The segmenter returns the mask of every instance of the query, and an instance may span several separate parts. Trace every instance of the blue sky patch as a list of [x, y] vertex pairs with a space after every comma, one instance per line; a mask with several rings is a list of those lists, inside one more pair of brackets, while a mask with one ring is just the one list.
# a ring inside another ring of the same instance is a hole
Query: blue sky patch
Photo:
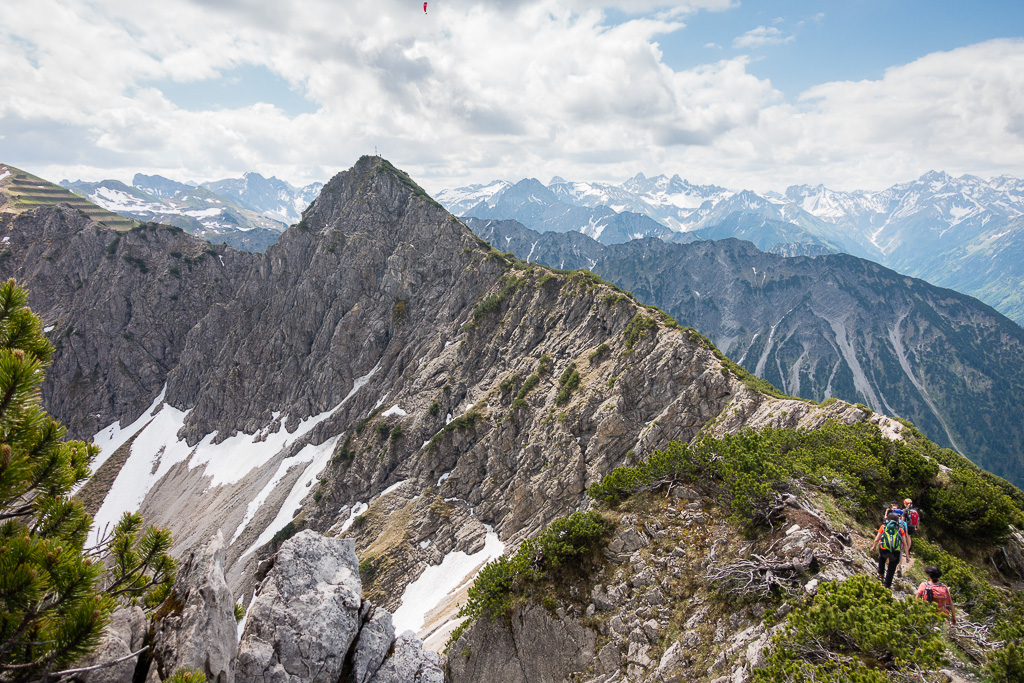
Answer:
[[165, 97], [179, 108], [190, 111], [200, 111], [244, 108], [259, 103], [271, 104], [291, 116], [314, 113], [319, 109], [318, 105], [307, 99], [284, 79], [263, 66], [244, 65], [222, 73], [219, 78], [188, 82], [176, 82], [169, 80], [141, 83], [141, 87], [153, 87], [159, 89]]

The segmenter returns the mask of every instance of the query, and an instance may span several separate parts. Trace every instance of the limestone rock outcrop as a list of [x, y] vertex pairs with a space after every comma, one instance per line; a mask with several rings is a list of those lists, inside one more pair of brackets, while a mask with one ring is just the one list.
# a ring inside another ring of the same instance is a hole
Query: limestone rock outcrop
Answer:
[[241, 683], [252, 681], [284, 682], [315, 681], [336, 681], [341, 674], [346, 654], [358, 634], [361, 588], [353, 541], [328, 539], [308, 530], [295, 536], [283, 545], [251, 606], [239, 646], [237, 681]]
[[291, 538], [283, 544], [250, 609], [239, 646], [236, 682], [305, 683], [351, 680], [357, 683], [394, 683], [403, 682], [442, 683], [443, 678], [436, 653], [423, 651], [421, 642], [411, 633], [401, 634], [396, 640], [389, 613], [362, 600], [358, 566], [352, 541], [323, 537], [309, 529]]
[[364, 608], [360, 612], [366, 614], [353, 650], [351, 668], [353, 683], [367, 683], [374, 674], [378, 670], [395, 638], [395, 632], [390, 613], [383, 609], [375, 607], [364, 601]]
[[188, 553], [179, 566], [170, 603], [177, 607], [155, 624], [151, 667], [163, 681], [180, 667], [189, 667], [203, 672], [211, 683], [233, 683], [237, 635], [233, 598], [224, 576], [225, 555], [223, 538], [219, 532], [206, 546]]
[[440, 666], [437, 653], [423, 649], [423, 644], [410, 631], [406, 631], [394, 641], [390, 654], [370, 680], [369, 683], [445, 683], [444, 673]]
[[120, 607], [112, 613], [110, 622], [104, 631], [100, 644], [90, 657], [78, 663], [75, 668], [89, 668], [117, 660], [124, 659], [120, 663], [84, 672], [76, 675], [73, 680], [83, 683], [121, 683], [132, 680], [138, 661], [138, 656], [127, 657], [143, 648], [148, 627], [148, 621], [141, 607]]

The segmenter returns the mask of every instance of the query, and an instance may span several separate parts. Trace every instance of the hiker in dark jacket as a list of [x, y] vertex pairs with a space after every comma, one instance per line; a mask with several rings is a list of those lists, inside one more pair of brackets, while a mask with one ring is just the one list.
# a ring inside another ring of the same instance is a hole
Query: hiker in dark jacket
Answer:
[[943, 613], [949, 616], [954, 626], [957, 622], [955, 607], [948, 588], [945, 584], [938, 582], [942, 574], [941, 570], [935, 566], [927, 566], [924, 571], [928, 577], [928, 581], [921, 583], [916, 592], [916, 597], [920, 599], [935, 603]]
[[878, 577], [886, 588], [891, 588], [893, 577], [905, 554], [909, 559], [909, 538], [899, 523], [900, 519], [896, 514], [890, 512], [887, 516], [886, 520], [879, 529], [872, 546], [872, 552], [878, 551]]

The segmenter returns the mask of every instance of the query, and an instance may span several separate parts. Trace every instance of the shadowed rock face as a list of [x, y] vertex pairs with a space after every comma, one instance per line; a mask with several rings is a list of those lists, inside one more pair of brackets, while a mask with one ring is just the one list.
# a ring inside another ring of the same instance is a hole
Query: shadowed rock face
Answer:
[[175, 599], [183, 605], [157, 622], [154, 631], [151, 668], [155, 668], [162, 679], [166, 679], [179, 667], [197, 668], [213, 683], [231, 683], [235, 679], [236, 625], [234, 614], [234, 600], [224, 578], [224, 541], [219, 532], [209, 544], [188, 554], [179, 568], [174, 587]]
[[[453, 683], [488, 680], [497, 683], [531, 683], [541, 681], [563, 681], [570, 673], [585, 670], [594, 664], [596, 634], [572, 620], [549, 613], [544, 607], [535, 603], [514, 609], [507, 622], [503, 620], [478, 619], [458, 644], [457, 652], [453, 652], [449, 660], [449, 680]], [[463, 651], [477, 656], [462, 656]]]
[[985, 468], [1020, 484], [1024, 477], [1024, 329], [973, 298], [896, 273], [872, 262], [843, 254], [789, 258], [761, 252], [749, 243], [732, 240], [671, 245], [652, 239], [605, 246], [578, 234], [537, 233], [511, 221], [472, 221], [468, 223], [484, 238], [532, 261], [560, 268], [588, 268], [707, 335], [730, 357], [789, 394], [819, 400], [835, 397], [909, 419], [935, 442], [958, 450]]
[[353, 381], [383, 360], [382, 369], [394, 376], [393, 362], [405, 363], [408, 359], [396, 357], [402, 347], [455, 318], [497, 278], [501, 271], [497, 264], [472, 269], [477, 240], [455, 219], [437, 205], [416, 195], [385, 161], [365, 156], [353, 169], [334, 177], [307, 211], [301, 224], [287, 231], [267, 253], [231, 302], [216, 310], [193, 331], [181, 363], [170, 379], [167, 398], [172, 405], [193, 409], [185, 429], [190, 442], [218, 429], [224, 434], [239, 430], [251, 432], [269, 422], [272, 411], [289, 415], [315, 415], [336, 406], [353, 389]]
[[14, 277], [30, 291], [29, 305], [41, 317], [56, 351], [41, 393], [48, 411], [63, 422], [75, 438], [90, 438], [99, 428], [119, 419], [127, 424], [137, 418], [161, 391], [170, 370], [178, 365], [187, 334], [213, 306], [231, 298], [256, 257], [188, 236], [179, 229], [149, 224], [129, 231], [113, 231], [64, 206], [54, 206], [18, 215], [0, 214], [0, 228], [5, 238], [0, 259], [0, 278]]
[[132, 680], [138, 659], [128, 656], [143, 649], [148, 628], [147, 616], [140, 606], [118, 608], [112, 613], [110, 622], [104, 631], [98, 646], [91, 656], [80, 662], [76, 668], [90, 668], [116, 660], [123, 660], [116, 664], [78, 674], [76, 680], [82, 683], [119, 683]]

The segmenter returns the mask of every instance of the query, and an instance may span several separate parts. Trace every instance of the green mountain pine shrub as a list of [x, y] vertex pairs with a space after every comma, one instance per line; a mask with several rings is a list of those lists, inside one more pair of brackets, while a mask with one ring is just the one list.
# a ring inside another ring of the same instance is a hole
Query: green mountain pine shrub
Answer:
[[0, 681], [46, 681], [94, 649], [111, 612], [119, 604], [141, 603], [150, 609], [167, 597], [173, 582], [175, 562], [167, 553], [172, 543], [169, 531], [144, 526], [138, 514], [126, 514], [98, 546], [85, 546], [92, 522], [80, 502], [69, 497], [74, 487], [89, 478], [89, 464], [98, 451], [96, 447], [79, 441], [65, 441], [65, 429], [40, 407], [39, 389], [53, 352], [42, 331], [40, 320], [27, 307], [27, 293], [11, 279], [0, 285]]
[[817, 430], [771, 429], [744, 432], [719, 439], [704, 435], [691, 445], [672, 442], [665, 450], [651, 453], [645, 462], [632, 467], [619, 467], [588, 490], [591, 498], [613, 505], [636, 493], [682, 483], [704, 489], [730, 511], [732, 521], [754, 528], [771, 522], [781, 494], [810, 487], [831, 495], [864, 523], [875, 523], [886, 502], [910, 497], [930, 513], [926, 521], [928, 533], [955, 538], [967, 538], [980, 549], [1000, 544], [1012, 524], [1019, 524], [1024, 512], [1002, 488], [972, 469], [958, 468], [940, 478], [938, 464], [928, 456], [932, 447], [923, 439], [895, 443], [884, 438], [876, 426], [864, 423], [847, 425], [831, 420]]
[[[466, 604], [460, 609], [459, 616], [469, 617], [465, 625], [482, 615], [488, 615], [492, 620], [508, 614], [518, 600], [534, 595], [550, 596], [552, 584], [568, 585], [586, 574], [600, 562], [600, 552], [606, 545], [614, 525], [597, 512], [577, 512], [555, 521], [536, 538], [524, 541], [514, 556], [503, 556], [487, 564], [480, 572], [469, 590]], [[452, 635], [450, 643], [458, 638], [460, 631]]]
[[753, 670], [753, 683], [773, 683], [779, 681], [826, 681], [862, 683], [885, 683], [892, 680], [891, 675], [909, 675], [918, 668], [935, 668], [944, 662], [945, 644], [937, 627], [945, 619], [933, 605], [917, 600], [896, 600], [889, 590], [867, 575], [858, 575], [844, 581], [823, 583], [810, 604], [796, 609], [789, 617], [785, 628], [775, 640], [764, 667]]

